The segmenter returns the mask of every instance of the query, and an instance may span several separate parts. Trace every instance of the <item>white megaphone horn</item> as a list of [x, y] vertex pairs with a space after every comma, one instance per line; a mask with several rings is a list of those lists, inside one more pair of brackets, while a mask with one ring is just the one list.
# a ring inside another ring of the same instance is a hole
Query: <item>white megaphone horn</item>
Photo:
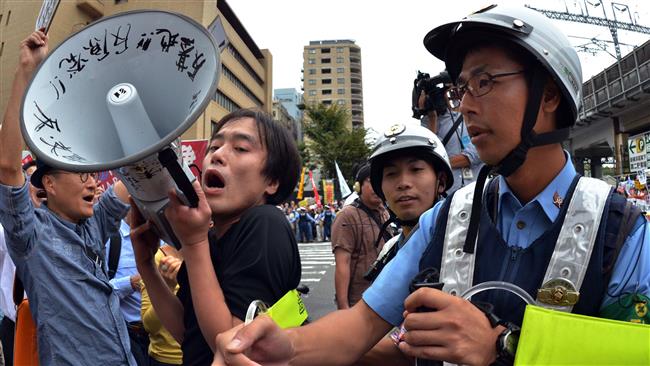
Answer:
[[179, 136], [189, 128], [204, 110], [216, 92], [220, 70], [219, 49], [213, 37], [202, 25], [183, 15], [158, 10], [144, 10], [123, 13], [101, 19], [71, 36], [50, 53], [40, 66], [30, 84], [23, 100], [21, 126], [25, 141], [36, 156], [50, 166], [67, 171], [88, 172], [112, 170], [121, 178], [143, 215], [153, 222], [163, 241], [181, 247], [164, 215], [164, 209], [169, 203], [167, 192], [175, 188], [187, 205], [197, 207], [198, 198], [191, 184], [196, 178], [182, 160]]

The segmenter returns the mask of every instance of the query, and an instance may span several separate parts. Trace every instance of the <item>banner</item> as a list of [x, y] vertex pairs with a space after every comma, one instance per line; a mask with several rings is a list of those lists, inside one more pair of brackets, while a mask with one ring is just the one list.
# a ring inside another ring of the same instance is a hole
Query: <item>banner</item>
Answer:
[[337, 174], [337, 180], [338, 178], [341, 194], [341, 196], [344, 198], [348, 196], [352, 193], [345, 179], [344, 178], [342, 173], [336, 161], [335, 162], [335, 166]]
[[200, 173], [203, 169], [202, 165], [208, 145], [208, 140], [187, 140], [181, 142], [182, 150], [182, 154], [183, 160], [190, 168], [196, 177], [200, 178]]
[[324, 198], [325, 204], [332, 204], [335, 202], [334, 193], [334, 184], [332, 180], [331, 179], [325, 180], [324, 178], [323, 182]]
[[303, 199], [304, 189], [304, 184], [305, 172], [306, 168], [304, 167], [303, 167], [301, 172], [299, 185], [298, 192], [296, 197], [298, 200], [302, 200]]
[[309, 174], [309, 176], [312, 187], [313, 192], [315, 201], [318, 206], [322, 206], [322, 205], [318, 191], [318, 190], [314, 182], [313, 177], [312, 171], [310, 169]]

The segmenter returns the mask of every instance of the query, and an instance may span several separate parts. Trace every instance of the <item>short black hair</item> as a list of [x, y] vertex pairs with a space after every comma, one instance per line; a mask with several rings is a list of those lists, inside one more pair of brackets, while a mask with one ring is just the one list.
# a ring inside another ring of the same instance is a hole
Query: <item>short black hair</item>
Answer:
[[266, 197], [266, 203], [276, 205], [286, 200], [292, 193], [298, 181], [301, 163], [300, 156], [295, 143], [287, 130], [279, 123], [274, 121], [270, 115], [260, 110], [254, 109], [239, 109], [228, 114], [218, 121], [212, 134], [210, 141], [214, 140], [219, 131], [228, 123], [237, 120], [245, 118], [252, 118], [255, 122], [257, 127], [260, 140], [267, 152], [265, 163], [262, 174], [272, 182], [278, 182], [278, 188], [276, 193]]

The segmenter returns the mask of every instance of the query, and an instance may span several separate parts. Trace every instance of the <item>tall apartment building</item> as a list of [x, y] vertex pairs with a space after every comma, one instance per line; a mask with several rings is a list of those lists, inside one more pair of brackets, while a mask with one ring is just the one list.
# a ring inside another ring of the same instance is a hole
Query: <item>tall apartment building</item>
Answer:
[[364, 128], [361, 56], [360, 47], [351, 40], [324, 40], [322, 41], [310, 41], [309, 45], [304, 47], [303, 56], [303, 81], [304, 99], [306, 104], [314, 103], [337, 104], [351, 112], [351, 128]]
[[[214, 123], [229, 112], [239, 108], [256, 107], [271, 113], [272, 107], [272, 56], [268, 50], [261, 50], [256, 44], [225, 0], [162, 1], [140, 0], [77, 0], [73, 1], [61, 1], [49, 31], [50, 49], [53, 49], [70, 35], [99, 18], [130, 10], [143, 9], [155, 9], [176, 12], [190, 17], [209, 29], [219, 15], [230, 44], [221, 54], [222, 65], [218, 89], [209, 105], [197, 121], [181, 138], [186, 139], [206, 139], [210, 137]], [[18, 60], [18, 43], [33, 31], [42, 1], [28, 1], [0, 0], [0, 111], [4, 110], [9, 97], [13, 76]]]

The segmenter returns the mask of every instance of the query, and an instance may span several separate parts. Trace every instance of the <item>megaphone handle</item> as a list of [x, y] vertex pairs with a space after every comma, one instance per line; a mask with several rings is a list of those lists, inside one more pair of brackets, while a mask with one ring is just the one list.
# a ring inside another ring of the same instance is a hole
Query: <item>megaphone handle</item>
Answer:
[[182, 168], [178, 162], [178, 158], [172, 149], [167, 148], [159, 152], [158, 158], [161, 164], [167, 169], [177, 186], [183, 193], [187, 199], [190, 207], [194, 208], [198, 207], [199, 198], [190, 181]]

